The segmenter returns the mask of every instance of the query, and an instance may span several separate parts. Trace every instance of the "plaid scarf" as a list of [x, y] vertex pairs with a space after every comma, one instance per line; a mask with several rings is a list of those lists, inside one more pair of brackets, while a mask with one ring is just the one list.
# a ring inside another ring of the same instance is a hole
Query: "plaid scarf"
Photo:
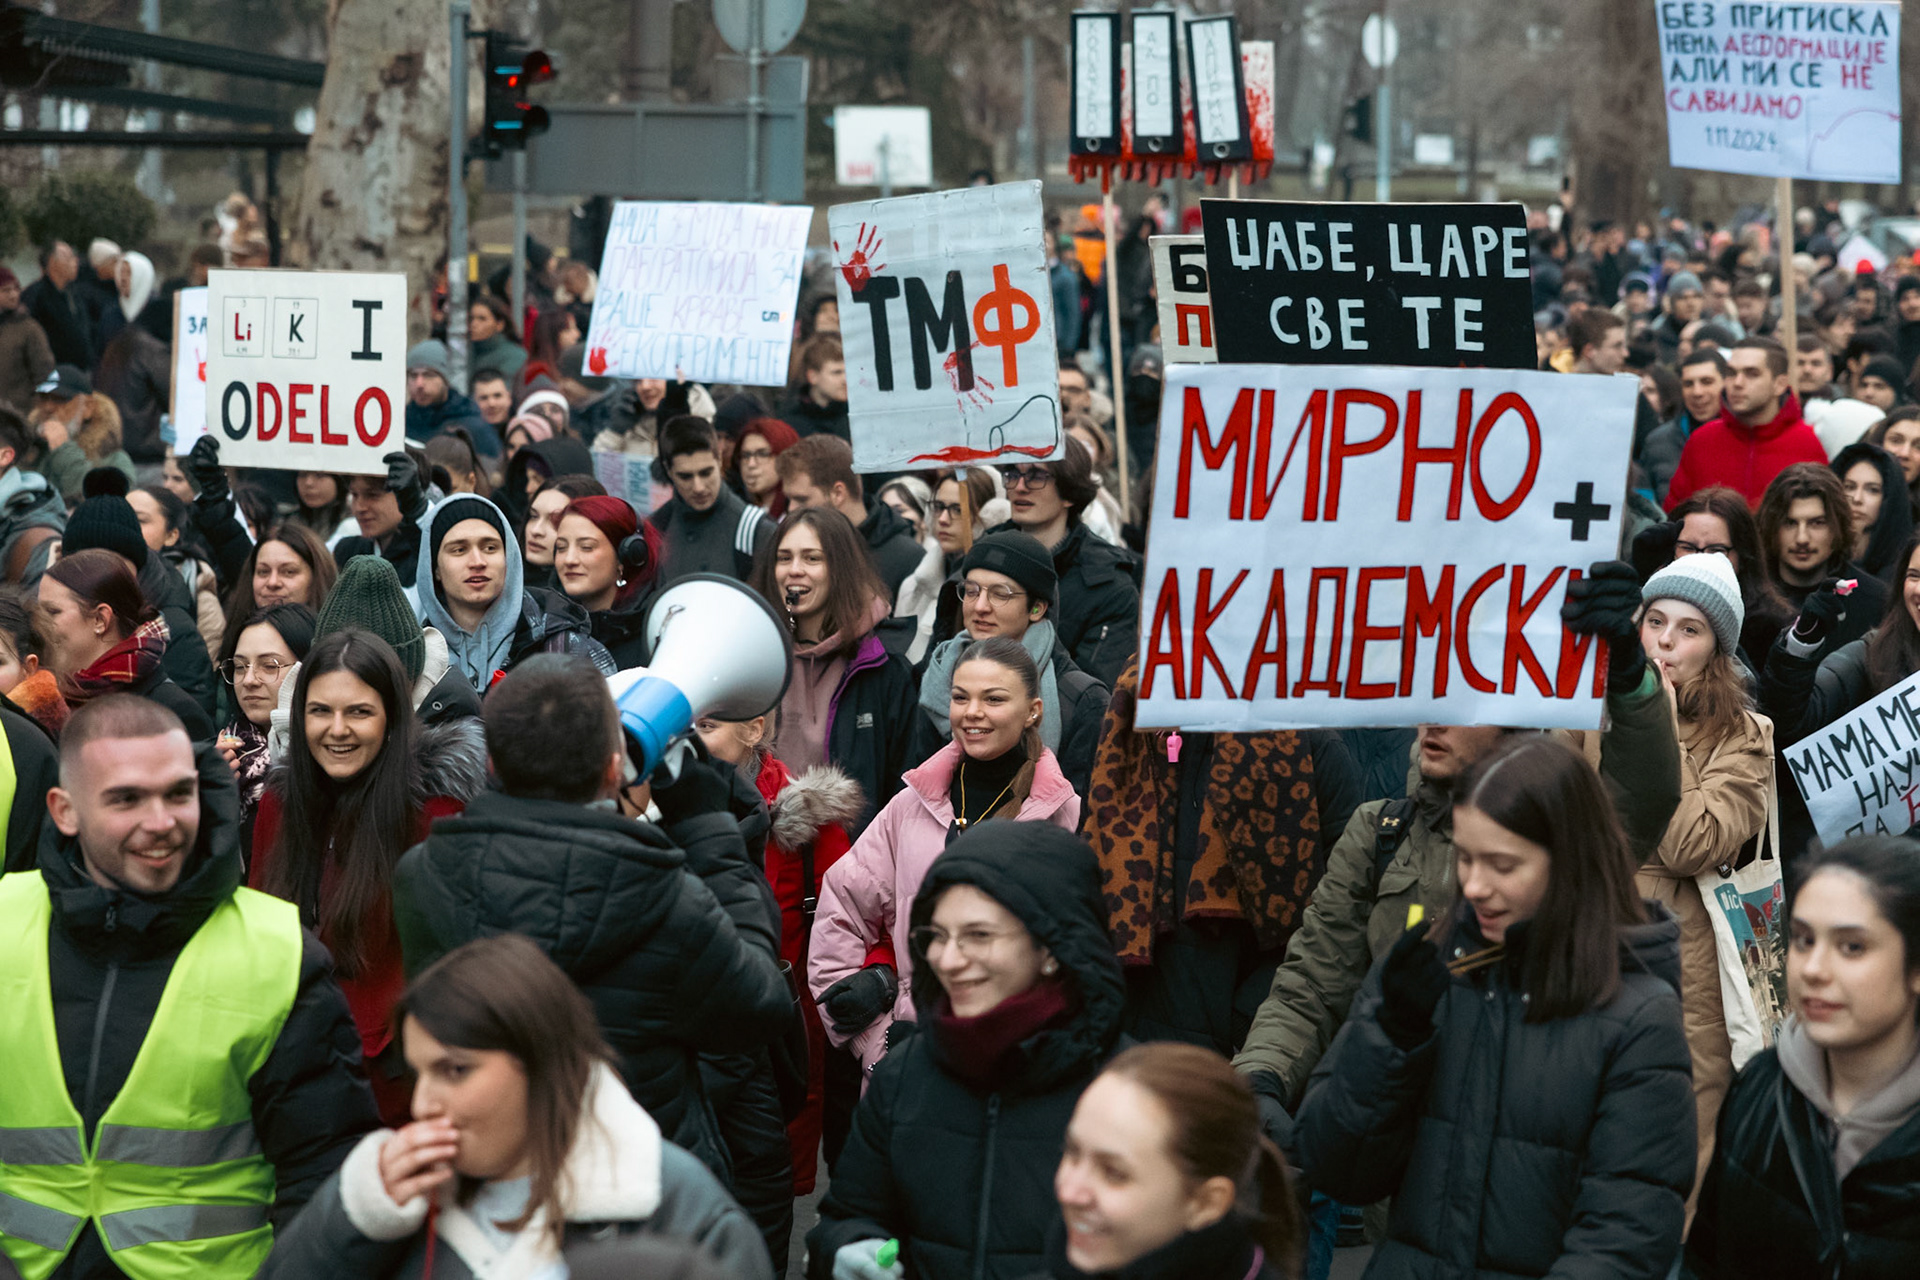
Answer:
[[136, 628], [133, 633], [86, 668], [72, 674], [64, 680], [62, 690], [69, 704], [76, 708], [94, 697], [113, 692], [128, 692], [130, 686], [146, 681], [158, 670], [170, 639], [170, 632], [163, 618], [157, 616]]

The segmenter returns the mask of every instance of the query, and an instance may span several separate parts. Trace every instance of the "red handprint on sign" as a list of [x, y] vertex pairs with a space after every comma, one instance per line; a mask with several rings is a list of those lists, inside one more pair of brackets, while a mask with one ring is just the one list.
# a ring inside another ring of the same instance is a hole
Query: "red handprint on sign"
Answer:
[[962, 412], [985, 410], [992, 405], [995, 385], [981, 374], [977, 366], [972, 364], [972, 352], [982, 345], [976, 341], [965, 354], [968, 364], [972, 367], [971, 389], [961, 391], [960, 369], [963, 353], [957, 350], [944, 358], [943, 366]]
[[587, 364], [590, 372], [596, 376], [604, 375], [608, 366], [608, 357], [606, 348], [602, 347], [591, 348], [588, 357]]
[[[838, 264], [851, 292], [860, 293], [875, 273], [884, 270], [886, 264], [879, 260], [883, 247], [878, 227], [862, 222], [859, 227], [857, 239], [852, 254]], [[837, 239], [832, 245], [837, 256], [841, 252]]]

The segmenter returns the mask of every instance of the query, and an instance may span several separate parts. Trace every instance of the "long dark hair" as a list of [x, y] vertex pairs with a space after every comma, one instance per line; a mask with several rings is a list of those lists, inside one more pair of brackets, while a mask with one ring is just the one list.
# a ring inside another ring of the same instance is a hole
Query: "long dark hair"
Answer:
[[1217, 1053], [1195, 1045], [1163, 1042], [1135, 1046], [1116, 1057], [1102, 1072], [1129, 1081], [1156, 1097], [1172, 1122], [1168, 1154], [1192, 1186], [1220, 1176], [1231, 1180], [1238, 1190], [1234, 1212], [1240, 1218], [1274, 1270], [1283, 1277], [1297, 1276], [1304, 1242], [1302, 1222], [1284, 1157], [1261, 1130], [1255, 1097], [1243, 1078]]
[[278, 543], [288, 548], [306, 564], [312, 576], [310, 600], [295, 602], [306, 604], [317, 612], [338, 578], [338, 567], [331, 551], [311, 527], [290, 517], [263, 536], [248, 555], [229, 592], [225, 607], [225, 628], [218, 660], [224, 661], [231, 657], [240, 630], [259, 607], [254, 597], [252, 582], [260, 548], [269, 543]]
[[[303, 662], [293, 697], [290, 741], [285, 773], [277, 780], [283, 799], [282, 818], [263, 889], [296, 904], [332, 952], [340, 975], [352, 979], [365, 971], [369, 940], [381, 931], [374, 919], [388, 912], [392, 869], [415, 836], [418, 730], [409, 695], [411, 685], [393, 648], [370, 632], [351, 628], [329, 634], [314, 645]], [[383, 703], [388, 727], [380, 755], [356, 776], [343, 783], [331, 779], [314, 759], [307, 738], [305, 709], [312, 682], [321, 676], [343, 670], [370, 686]], [[336, 868], [327, 897], [319, 888], [329, 859]]]
[[1894, 597], [1883, 619], [1867, 639], [1866, 666], [1872, 694], [1882, 693], [1920, 669], [1920, 630], [1905, 602], [1903, 585], [1916, 552], [1920, 552], [1920, 532], [1906, 539], [1895, 563], [1899, 567], [1894, 579]]
[[324, 537], [331, 537], [348, 518], [349, 486], [345, 477], [335, 473], [322, 473], [329, 475], [335, 485], [335, 496], [332, 501], [318, 508], [309, 508], [301, 504], [285, 518], [287, 523], [303, 525]]
[[[1784, 620], [1792, 611], [1769, 577], [1770, 558], [1763, 552], [1759, 528], [1751, 509], [1738, 491], [1722, 486], [1713, 486], [1695, 492], [1674, 508], [1668, 519], [1682, 525], [1689, 514], [1708, 514], [1719, 518], [1727, 526], [1735, 572], [1747, 615]], [[1764, 661], [1764, 655], [1750, 655], [1757, 661]]]
[[1762, 539], [1762, 550], [1769, 578], [1780, 582], [1779, 530], [1793, 504], [1797, 500], [1812, 498], [1820, 500], [1834, 536], [1834, 548], [1822, 574], [1836, 572], [1851, 558], [1853, 535], [1851, 512], [1840, 479], [1827, 464], [1797, 463], [1784, 468], [1767, 487], [1755, 516]]
[[1528, 1000], [1527, 1020], [1537, 1022], [1577, 1015], [1611, 1000], [1620, 984], [1620, 927], [1645, 922], [1646, 916], [1634, 883], [1635, 861], [1601, 780], [1578, 752], [1544, 734], [1520, 734], [1508, 738], [1472, 766], [1455, 790], [1455, 808], [1472, 807], [1506, 830], [1548, 850], [1551, 862], [1545, 895], [1528, 929], [1522, 981]]
[[[410, 1016], [440, 1044], [469, 1050], [506, 1052], [514, 1057], [526, 1073], [530, 1190], [525, 1213], [516, 1221], [499, 1224], [510, 1230], [521, 1230], [538, 1210], [545, 1210], [545, 1225], [557, 1246], [565, 1227], [566, 1163], [586, 1112], [587, 1093], [596, 1066], [612, 1059], [591, 1006], [572, 980], [533, 942], [509, 932], [469, 942], [442, 957], [416, 977], [393, 1007], [392, 1025], [396, 1038], [404, 1038], [404, 1023]], [[461, 1187], [467, 1199], [478, 1185]]]
[[153, 500], [160, 509], [170, 534], [178, 535], [173, 544], [163, 549], [162, 554], [173, 560], [192, 558], [211, 564], [212, 556], [192, 518], [192, 508], [175, 493], [163, 485], [142, 485], [139, 490]]
[[775, 537], [769, 540], [755, 559], [748, 584], [784, 615], [786, 602], [778, 581], [777, 560], [780, 547], [795, 529], [806, 527], [812, 529], [821, 546], [828, 572], [827, 597], [821, 632], [823, 637], [839, 635], [844, 650], [851, 651], [870, 628], [867, 621], [875, 600], [886, 596], [886, 589], [863, 538], [845, 516], [831, 507], [815, 507], [789, 513]]

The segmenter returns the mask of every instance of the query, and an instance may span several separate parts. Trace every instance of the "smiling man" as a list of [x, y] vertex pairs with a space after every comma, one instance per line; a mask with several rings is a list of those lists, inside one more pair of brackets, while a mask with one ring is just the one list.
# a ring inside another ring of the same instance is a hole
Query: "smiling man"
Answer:
[[197, 758], [178, 717], [149, 700], [114, 693], [77, 709], [63, 732], [58, 785], [45, 794], [51, 820], [36, 870], [0, 876], [0, 970], [10, 979], [0, 1000], [0, 1022], [7, 1026], [8, 1086], [0, 1095], [0, 1250], [22, 1274], [91, 1280], [166, 1274], [240, 1280], [259, 1271], [275, 1236], [378, 1119], [360, 1069], [359, 1038], [324, 951], [289, 904], [242, 887], [234, 786], [230, 767], [211, 749]]
[[424, 621], [438, 629], [447, 640], [451, 662], [483, 696], [494, 679], [527, 657], [543, 652], [584, 654], [606, 675], [617, 669], [605, 647], [591, 637], [591, 622], [585, 610], [559, 593], [525, 586], [521, 552], [501, 511], [485, 498], [463, 494], [442, 501], [431, 513], [427, 534], [431, 584], [421, 584], [420, 598]]
[[[1827, 465], [1797, 464], [1782, 471], [1770, 485], [1756, 515], [1762, 551], [1772, 583], [1795, 611], [1805, 615], [1814, 597], [1825, 598], [1813, 612], [1820, 614], [1820, 636], [1837, 646], [1865, 636], [1881, 619], [1892, 595], [1886, 583], [1851, 560], [1853, 533], [1850, 505], [1841, 478]], [[1821, 585], [1832, 578], [1856, 580], [1846, 597], [1836, 597]], [[1816, 622], [1803, 615], [1800, 628], [1802, 636], [1811, 634]]]

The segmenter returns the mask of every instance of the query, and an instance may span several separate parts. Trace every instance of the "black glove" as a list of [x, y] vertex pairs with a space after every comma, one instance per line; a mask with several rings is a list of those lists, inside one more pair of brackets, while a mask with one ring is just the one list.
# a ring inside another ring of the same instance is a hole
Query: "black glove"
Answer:
[[1255, 1071], [1247, 1074], [1247, 1082], [1255, 1095], [1261, 1131], [1274, 1145], [1291, 1158], [1295, 1126], [1295, 1120], [1279, 1096], [1280, 1082], [1270, 1071]]
[[387, 468], [387, 488], [394, 495], [402, 517], [406, 520], [417, 524], [428, 508], [424, 488], [418, 468], [411, 456], [405, 450], [398, 450], [382, 456]]
[[672, 824], [708, 813], [731, 814], [730, 804], [732, 788], [723, 770], [730, 772], [732, 765], [714, 763], [696, 734], [687, 740], [691, 750], [683, 753], [677, 778], [670, 775], [664, 763], [652, 774], [651, 797], [662, 816], [663, 824]]
[[1651, 524], [1634, 537], [1629, 552], [1629, 559], [1636, 574], [1643, 583], [1659, 570], [1673, 561], [1682, 524], [1676, 520]]
[[1602, 637], [1609, 644], [1609, 689], [1628, 690], [1637, 684], [1645, 663], [1636, 619], [1642, 603], [1642, 585], [1632, 566], [1618, 560], [1593, 563], [1584, 577], [1568, 586], [1561, 614], [1564, 625], [1574, 633]]
[[1847, 599], [1838, 593], [1839, 578], [1829, 577], [1807, 596], [1792, 632], [1795, 639], [1808, 644], [1820, 644], [1833, 634], [1834, 630], [1847, 617]]
[[1413, 1048], [1433, 1034], [1433, 1013], [1452, 980], [1433, 942], [1426, 937], [1426, 925], [1416, 925], [1403, 934], [1389, 953], [1382, 970], [1383, 998], [1378, 1018], [1382, 1030], [1394, 1044], [1404, 1050]]
[[197, 502], [206, 507], [213, 507], [229, 499], [230, 491], [226, 474], [220, 463], [218, 440], [211, 434], [204, 434], [192, 447], [187, 457], [185, 469], [197, 489]]
[[863, 1030], [892, 1009], [898, 994], [897, 976], [892, 965], [872, 964], [837, 982], [822, 995], [820, 1006], [837, 1035], [851, 1036]]

